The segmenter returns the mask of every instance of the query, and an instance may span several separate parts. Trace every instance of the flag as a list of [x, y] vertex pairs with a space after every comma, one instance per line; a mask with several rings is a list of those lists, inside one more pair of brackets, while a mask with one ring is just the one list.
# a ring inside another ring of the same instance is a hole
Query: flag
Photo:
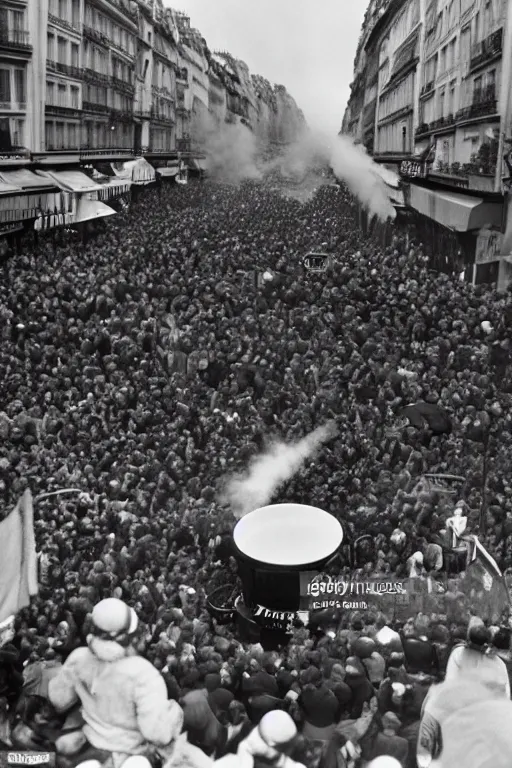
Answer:
[[38, 591], [37, 574], [37, 561], [33, 520], [33, 503], [31, 491], [27, 489], [12, 512], [0, 524], [0, 623], [29, 604], [31, 596], [36, 595]]
[[465, 593], [469, 588], [473, 604], [481, 618], [499, 619], [504, 610], [509, 606], [509, 595], [505, 580], [498, 565], [494, 559], [475, 536], [462, 537], [469, 545], [468, 565], [464, 581]]

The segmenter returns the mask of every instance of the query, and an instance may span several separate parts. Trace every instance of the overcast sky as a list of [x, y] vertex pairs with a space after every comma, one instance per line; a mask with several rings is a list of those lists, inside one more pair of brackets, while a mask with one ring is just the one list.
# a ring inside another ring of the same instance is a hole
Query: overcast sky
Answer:
[[234, 56], [245, 61], [253, 74], [260, 74], [271, 82], [285, 85], [303, 111], [310, 126], [330, 133], [339, 131], [352, 80], [354, 56], [364, 13], [369, 0], [273, 0], [164, 0], [164, 4], [187, 13], [191, 19], [191, 25], [200, 31], [212, 50], [227, 50]]

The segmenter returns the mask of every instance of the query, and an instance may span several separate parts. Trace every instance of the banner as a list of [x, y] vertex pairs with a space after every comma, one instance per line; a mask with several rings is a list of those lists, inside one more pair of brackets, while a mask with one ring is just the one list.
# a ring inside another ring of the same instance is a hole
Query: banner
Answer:
[[263, 628], [277, 630], [291, 633], [293, 629], [294, 623], [298, 614], [294, 611], [278, 611], [267, 608], [259, 603], [253, 610], [252, 617], [255, 622]]
[[38, 591], [37, 574], [37, 561], [33, 521], [33, 504], [31, 491], [27, 489], [12, 512], [0, 524], [0, 623], [29, 604], [31, 596], [36, 595]]
[[469, 546], [468, 565], [462, 588], [463, 593], [469, 594], [474, 611], [483, 618], [488, 618], [496, 621], [500, 619], [502, 613], [510, 607], [509, 594], [505, 580], [495, 560], [482, 545], [477, 536], [463, 537]]

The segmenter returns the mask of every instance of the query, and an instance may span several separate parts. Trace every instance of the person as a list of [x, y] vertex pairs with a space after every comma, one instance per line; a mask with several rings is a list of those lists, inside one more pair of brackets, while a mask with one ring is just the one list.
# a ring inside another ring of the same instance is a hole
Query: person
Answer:
[[459, 500], [454, 508], [453, 515], [446, 520], [446, 525], [451, 533], [451, 544], [452, 548], [460, 547], [460, 538], [466, 530], [467, 526], [467, 516], [464, 515], [465, 503], [463, 500]]
[[419, 731], [416, 756], [418, 768], [449, 768], [460, 765], [466, 768], [509, 768], [512, 751], [512, 730], [510, 726], [512, 715], [512, 703], [509, 698], [505, 698], [500, 690], [479, 681], [461, 676], [454, 680], [447, 680], [432, 687], [425, 701]]
[[466, 643], [457, 646], [452, 650], [447, 663], [445, 679], [450, 682], [461, 678], [473, 680], [495, 688], [509, 699], [511, 694], [509, 678], [506, 664], [493, 650], [491, 646], [492, 636], [491, 632], [478, 617], [472, 617], [469, 624]]
[[72, 652], [56, 676], [49, 681], [48, 688], [49, 699], [58, 712], [67, 712], [79, 699], [84, 723], [83, 729], [84, 739], [81, 752], [82, 759], [89, 746], [106, 755], [113, 754], [116, 768], [130, 755], [147, 755], [155, 748], [168, 747], [181, 731], [183, 720], [183, 711], [175, 701], [168, 701], [165, 683], [162, 677], [152, 664], [137, 654], [136, 647], [138, 640], [138, 618], [134, 610], [117, 598], [106, 598], [93, 607], [91, 632], [87, 638], [87, 647], [81, 647]]
[[240, 743], [236, 755], [228, 755], [216, 761], [217, 768], [235, 768], [235, 766], [242, 766], [242, 768], [254, 768], [261, 760], [263, 764], [275, 766], [275, 768], [305, 768], [300, 764], [291, 759], [288, 754], [292, 749], [297, 737], [297, 727], [288, 713], [279, 710], [275, 710], [264, 715], [258, 726], [254, 728], [244, 741]]

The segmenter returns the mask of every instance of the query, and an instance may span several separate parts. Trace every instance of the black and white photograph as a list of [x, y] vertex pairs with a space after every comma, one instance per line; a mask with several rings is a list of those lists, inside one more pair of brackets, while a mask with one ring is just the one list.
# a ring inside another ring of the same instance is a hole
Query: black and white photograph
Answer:
[[0, 768], [512, 768], [512, 0], [75, 0], [0, 0]]

